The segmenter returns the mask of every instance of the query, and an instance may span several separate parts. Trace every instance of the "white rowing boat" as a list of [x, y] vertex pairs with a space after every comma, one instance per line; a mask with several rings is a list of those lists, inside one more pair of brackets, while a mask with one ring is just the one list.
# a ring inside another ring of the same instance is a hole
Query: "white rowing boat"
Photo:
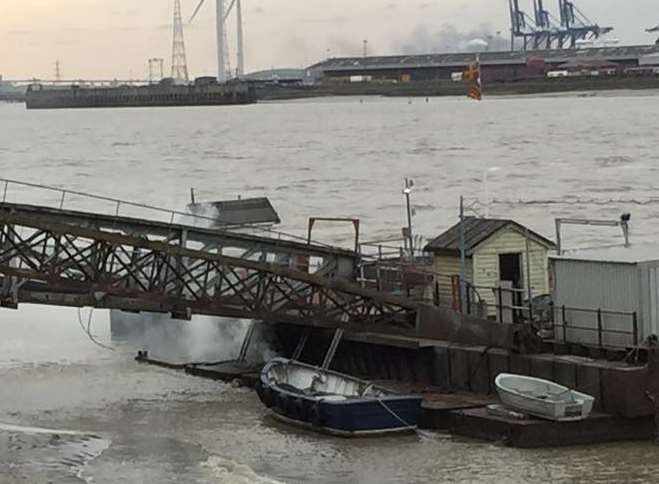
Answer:
[[497, 376], [495, 383], [499, 397], [505, 406], [541, 418], [558, 421], [576, 421], [585, 419], [591, 414], [595, 398], [589, 395], [575, 391], [562, 385], [549, 381], [527, 376], [503, 373]]

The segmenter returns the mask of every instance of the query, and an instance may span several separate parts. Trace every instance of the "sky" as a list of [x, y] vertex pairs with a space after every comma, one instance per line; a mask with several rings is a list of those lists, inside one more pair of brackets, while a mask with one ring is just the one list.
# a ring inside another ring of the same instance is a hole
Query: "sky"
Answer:
[[[506, 0], [243, 0], [246, 46], [245, 59], [247, 72], [274, 67], [304, 67], [328, 57], [358, 55], [362, 53], [364, 39], [368, 39], [369, 53], [375, 55], [405, 53], [450, 51], [464, 47], [465, 41], [475, 37], [490, 37], [495, 44], [506, 45], [509, 31], [509, 15]], [[171, 61], [173, 0], [0, 0], [0, 74], [9, 79], [54, 78], [56, 60], [60, 61], [61, 76], [66, 79], [146, 79], [148, 58], [163, 57], [168, 70]], [[659, 2], [655, 0], [576, 0], [577, 5], [595, 22], [616, 27], [614, 36], [624, 44], [645, 44], [654, 42], [656, 36], [644, 32], [645, 28], [659, 24]], [[193, 23], [184, 25], [189, 69], [192, 77], [215, 73], [214, 0], [208, 0]], [[182, 0], [183, 15], [186, 22], [196, 5], [197, 0]], [[231, 52], [235, 59], [235, 32], [230, 31]], [[520, 4], [531, 10], [531, 0], [520, 0]], [[545, 0], [551, 11], [558, 0]]]

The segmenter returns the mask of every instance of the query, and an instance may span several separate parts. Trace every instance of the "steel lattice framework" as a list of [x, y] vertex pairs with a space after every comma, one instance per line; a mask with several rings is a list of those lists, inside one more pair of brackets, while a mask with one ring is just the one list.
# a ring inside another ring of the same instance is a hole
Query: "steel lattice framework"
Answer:
[[171, 312], [177, 317], [189, 318], [193, 313], [334, 328], [345, 328], [354, 331], [376, 331], [395, 332], [414, 328], [416, 324], [417, 306], [402, 298], [367, 289], [343, 279], [331, 279], [272, 263], [225, 256], [218, 253], [190, 249], [162, 240], [151, 240], [147, 235], [133, 236], [93, 227], [51, 222], [47, 219], [4, 210], [0, 214], [0, 272], [3, 276], [0, 297], [4, 306], [17, 307], [20, 302], [79, 307], [86, 306], [134, 311]]

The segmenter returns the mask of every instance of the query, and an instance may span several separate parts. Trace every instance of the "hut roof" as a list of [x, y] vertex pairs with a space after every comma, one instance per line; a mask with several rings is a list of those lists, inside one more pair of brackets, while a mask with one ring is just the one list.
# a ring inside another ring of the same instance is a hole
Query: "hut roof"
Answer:
[[[526, 231], [525, 227], [515, 221], [506, 219], [497, 219], [470, 217], [466, 217], [464, 222], [465, 242], [465, 248], [468, 255], [470, 255], [476, 247], [500, 231], [506, 228], [511, 227], [522, 233]], [[424, 249], [427, 252], [451, 254], [460, 254], [460, 223], [458, 223], [431, 241]], [[554, 242], [533, 231], [528, 230], [532, 238], [549, 249], [557, 247]]]

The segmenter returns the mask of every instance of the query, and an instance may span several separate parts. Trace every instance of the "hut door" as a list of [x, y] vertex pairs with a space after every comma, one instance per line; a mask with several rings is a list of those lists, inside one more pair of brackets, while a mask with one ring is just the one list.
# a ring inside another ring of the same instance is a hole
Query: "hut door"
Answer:
[[521, 253], [516, 253], [512, 254], [499, 254], [499, 272], [500, 270], [499, 280], [504, 281], [509, 281], [513, 283], [513, 288], [521, 288], [522, 277], [521, 270]]
[[[513, 289], [522, 289], [522, 274], [521, 270], [522, 266], [522, 253], [514, 253], [512, 254], [499, 254], [499, 281], [507, 281], [511, 283]], [[522, 292], [513, 291], [509, 296], [512, 301], [512, 306], [519, 308], [522, 304]], [[513, 310], [513, 318], [514, 322], [519, 322], [520, 318], [520, 314], [518, 310]]]

